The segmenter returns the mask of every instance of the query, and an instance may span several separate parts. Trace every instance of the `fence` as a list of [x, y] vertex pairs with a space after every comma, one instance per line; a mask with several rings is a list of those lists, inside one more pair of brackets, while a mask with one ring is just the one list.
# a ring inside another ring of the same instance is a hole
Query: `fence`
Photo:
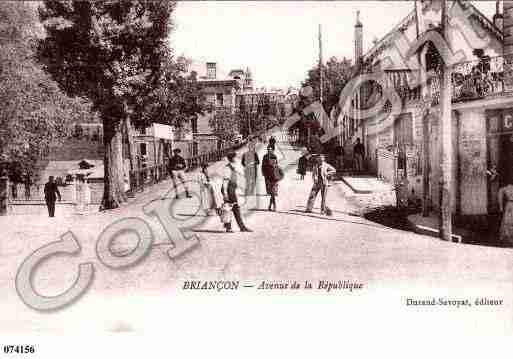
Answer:
[[391, 183], [395, 183], [396, 179], [397, 155], [394, 151], [381, 148], [376, 150], [377, 175], [377, 177]]
[[[452, 68], [452, 102], [459, 102], [480, 99], [488, 97], [511, 95], [512, 88], [511, 83], [512, 75], [511, 73], [513, 57], [509, 56], [498, 56], [496, 57], [484, 57], [478, 60], [468, 61], [455, 64]], [[429, 87], [433, 101], [433, 105], [439, 104], [440, 94], [440, 74], [438, 70], [434, 70], [432, 76], [429, 81]]]
[[[34, 204], [45, 202], [44, 191], [44, 184], [31, 184], [28, 188], [23, 184], [10, 182], [8, 186], [8, 199], [10, 203], [23, 204], [21, 203]], [[58, 187], [63, 202], [75, 203], [78, 195], [76, 184], [71, 183]], [[89, 186], [91, 193], [91, 204], [99, 204], [101, 201], [103, 193], [103, 183], [90, 183]]]
[[[132, 195], [168, 178], [169, 174], [165, 164], [154, 166], [147, 166], [137, 169], [129, 171], [129, 187], [128, 194]], [[44, 184], [32, 184], [28, 188], [22, 183], [8, 183], [7, 204], [22, 204], [39, 205], [45, 203], [44, 192]], [[191, 171], [200, 167], [202, 163], [220, 161], [229, 153], [237, 150], [247, 144], [247, 139], [246, 139], [237, 144], [186, 159], [187, 169]], [[77, 198], [78, 194], [76, 185], [72, 183], [58, 187], [63, 203], [73, 204], [77, 202]], [[91, 204], [100, 204], [103, 196], [103, 182], [94, 182], [89, 184], [91, 192]], [[279, 142], [288, 141], [290, 142], [297, 141], [297, 134], [285, 133], [276, 136]], [[257, 136], [264, 134], [267, 131], [261, 131], [252, 135]]]

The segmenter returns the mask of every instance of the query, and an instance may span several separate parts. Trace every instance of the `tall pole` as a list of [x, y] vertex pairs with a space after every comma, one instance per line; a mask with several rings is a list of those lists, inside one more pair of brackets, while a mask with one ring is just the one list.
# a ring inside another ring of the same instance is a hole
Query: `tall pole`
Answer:
[[319, 24], [318, 36], [319, 42], [319, 61], [320, 81], [320, 99], [321, 105], [323, 102], [323, 83], [324, 77], [322, 69], [323, 60], [322, 57], [322, 39], [321, 28], [321, 24]]
[[[423, 167], [422, 172], [423, 176], [422, 205], [422, 216], [426, 217], [429, 216], [429, 144], [430, 140], [429, 133], [429, 118], [428, 114], [431, 103], [425, 103], [427, 92], [427, 86], [426, 65], [425, 58], [427, 50], [427, 46], [425, 46], [418, 54], [418, 59], [420, 71], [421, 94], [423, 102], [422, 113], [421, 112], [422, 120], [422, 128], [423, 140], [422, 145], [423, 159], [422, 163]], [[417, 40], [424, 31], [424, 23], [422, 9], [422, 4], [420, 0], [415, 0], [416, 30]]]
[[[452, 144], [452, 133], [451, 84], [451, 69], [445, 61], [442, 61], [440, 102], [441, 112], [440, 124], [441, 138], [441, 165], [440, 188], [439, 235], [442, 240], [451, 241], [452, 227], [451, 199], [452, 185], [452, 155], [453, 151]], [[442, 0], [441, 23], [443, 37], [451, 49], [447, 10], [447, 0]]]

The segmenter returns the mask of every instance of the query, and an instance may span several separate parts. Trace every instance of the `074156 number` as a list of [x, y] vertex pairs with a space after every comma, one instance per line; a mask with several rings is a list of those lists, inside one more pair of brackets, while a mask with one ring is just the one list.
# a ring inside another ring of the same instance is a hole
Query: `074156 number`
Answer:
[[35, 349], [34, 345], [3, 345], [3, 350], [5, 354], [10, 354], [15, 353], [20, 354], [35, 353]]

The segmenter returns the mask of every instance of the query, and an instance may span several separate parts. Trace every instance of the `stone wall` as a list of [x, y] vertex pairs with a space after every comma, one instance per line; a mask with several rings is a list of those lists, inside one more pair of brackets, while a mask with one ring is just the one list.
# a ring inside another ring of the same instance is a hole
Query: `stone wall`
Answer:
[[468, 215], [482, 214], [487, 213], [487, 179], [486, 172], [487, 168], [486, 119], [483, 110], [474, 109], [461, 112], [460, 123], [459, 157], [460, 159], [460, 178], [461, 214]]

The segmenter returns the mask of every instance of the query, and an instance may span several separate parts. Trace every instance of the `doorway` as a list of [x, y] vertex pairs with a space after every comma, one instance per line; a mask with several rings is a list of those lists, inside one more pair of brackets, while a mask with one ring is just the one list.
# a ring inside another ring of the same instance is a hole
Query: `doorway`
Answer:
[[505, 134], [500, 136], [499, 143], [500, 148], [499, 155], [498, 167], [499, 179], [500, 187], [504, 186], [510, 183], [513, 178], [513, 134]]

